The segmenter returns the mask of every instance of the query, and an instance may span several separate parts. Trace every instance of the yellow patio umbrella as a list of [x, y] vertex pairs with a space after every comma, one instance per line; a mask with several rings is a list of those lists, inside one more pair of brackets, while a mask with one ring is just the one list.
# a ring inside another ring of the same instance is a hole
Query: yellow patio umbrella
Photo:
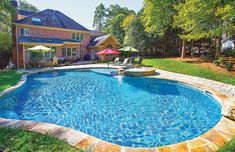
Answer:
[[[49, 52], [51, 52], [56, 51], [52, 49], [41, 45], [37, 45], [39, 46], [35, 46], [31, 48], [28, 48], [27, 51], [38, 53]], [[37, 55], [37, 63], [39, 59]]]
[[39, 45], [31, 48], [28, 48], [27, 51], [34, 52], [45, 52], [56, 51], [52, 49], [41, 45]]

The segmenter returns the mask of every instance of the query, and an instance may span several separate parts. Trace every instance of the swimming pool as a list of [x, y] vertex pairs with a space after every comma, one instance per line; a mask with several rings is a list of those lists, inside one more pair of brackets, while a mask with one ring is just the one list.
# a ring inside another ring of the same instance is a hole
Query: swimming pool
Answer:
[[109, 75], [110, 71], [107, 69], [85, 69], [81, 70], [57, 71], [34, 74], [29, 76], [27, 82], [21, 87], [15, 91], [1, 98], [0, 99], [0, 117], [12, 119], [29, 120], [52, 123], [75, 129], [104, 140], [124, 146], [137, 147], [153, 147], [171, 144], [194, 138], [206, 132], [216, 124], [221, 119], [221, 107], [210, 94], [175, 81], [150, 78], [136, 77], [113, 77]]

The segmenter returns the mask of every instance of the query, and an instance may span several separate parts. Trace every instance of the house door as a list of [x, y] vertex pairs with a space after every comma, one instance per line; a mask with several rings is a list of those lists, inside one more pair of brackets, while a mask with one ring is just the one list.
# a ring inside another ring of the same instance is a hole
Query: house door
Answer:
[[92, 50], [91, 53], [91, 59], [94, 60], [96, 59], [96, 53], [97, 51], [96, 50]]

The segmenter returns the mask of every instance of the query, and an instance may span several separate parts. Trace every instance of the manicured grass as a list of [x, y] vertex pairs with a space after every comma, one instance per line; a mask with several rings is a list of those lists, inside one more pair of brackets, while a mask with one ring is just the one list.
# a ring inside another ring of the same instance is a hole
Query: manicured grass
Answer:
[[21, 74], [16, 71], [17, 70], [14, 70], [10, 71], [0, 71], [0, 92], [14, 85], [20, 80]]
[[224, 147], [217, 151], [220, 152], [234, 152], [235, 150], [235, 137], [231, 142], [227, 143]]
[[224, 73], [216, 72], [213, 71], [192, 63], [190, 63], [179, 61], [167, 59], [159, 59], [153, 58], [155, 59], [144, 59], [143, 64], [143, 65], [152, 66], [161, 69], [173, 72], [185, 74], [189, 75], [196, 76], [209, 79], [218, 81], [229, 84], [234, 85], [235, 85], [235, 77], [232, 76]]
[[30, 151], [34, 152], [38, 151], [42, 152], [46, 151], [71, 152], [81, 152], [81, 151], [70, 145], [69, 145], [63, 141], [59, 140], [54, 137], [47, 135], [42, 135], [38, 133], [30, 132], [18, 129], [2, 128], [0, 128], [0, 151], [4, 151], [10, 152], [19, 151], [26, 152]]

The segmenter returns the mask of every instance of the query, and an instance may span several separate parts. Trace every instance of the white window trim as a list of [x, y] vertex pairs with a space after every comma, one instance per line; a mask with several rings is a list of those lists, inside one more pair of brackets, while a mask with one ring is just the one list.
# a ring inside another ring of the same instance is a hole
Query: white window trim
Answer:
[[[72, 33], [72, 40], [76, 40], [83, 41], [84, 40], [84, 34], [80, 33]], [[73, 35], [75, 34], [75, 39], [73, 39]], [[83, 35], [82, 38], [83, 36], [83, 39], [79, 39], [82, 37], [80, 36]]]
[[[78, 56], [77, 49], [78, 48], [62, 48], [61, 52], [62, 50], [62, 54], [64, 57], [63, 53], [63, 49], [65, 49], [66, 50], [66, 53], [65, 57], [73, 57], [77, 57]], [[71, 49], [71, 56], [68, 56], [68, 52], [67, 51], [69, 49]], [[73, 55], [73, 49], [75, 49], [76, 55], [74, 56]]]
[[[20, 36], [26, 36], [30, 36], [31, 32], [30, 34], [30, 28], [24, 28], [20, 28], [19, 33]], [[25, 32], [26, 34], [25, 29], [28, 29], [28, 35], [25, 34]], [[24, 29], [24, 34], [22, 35], [21, 32], [22, 29]]]

